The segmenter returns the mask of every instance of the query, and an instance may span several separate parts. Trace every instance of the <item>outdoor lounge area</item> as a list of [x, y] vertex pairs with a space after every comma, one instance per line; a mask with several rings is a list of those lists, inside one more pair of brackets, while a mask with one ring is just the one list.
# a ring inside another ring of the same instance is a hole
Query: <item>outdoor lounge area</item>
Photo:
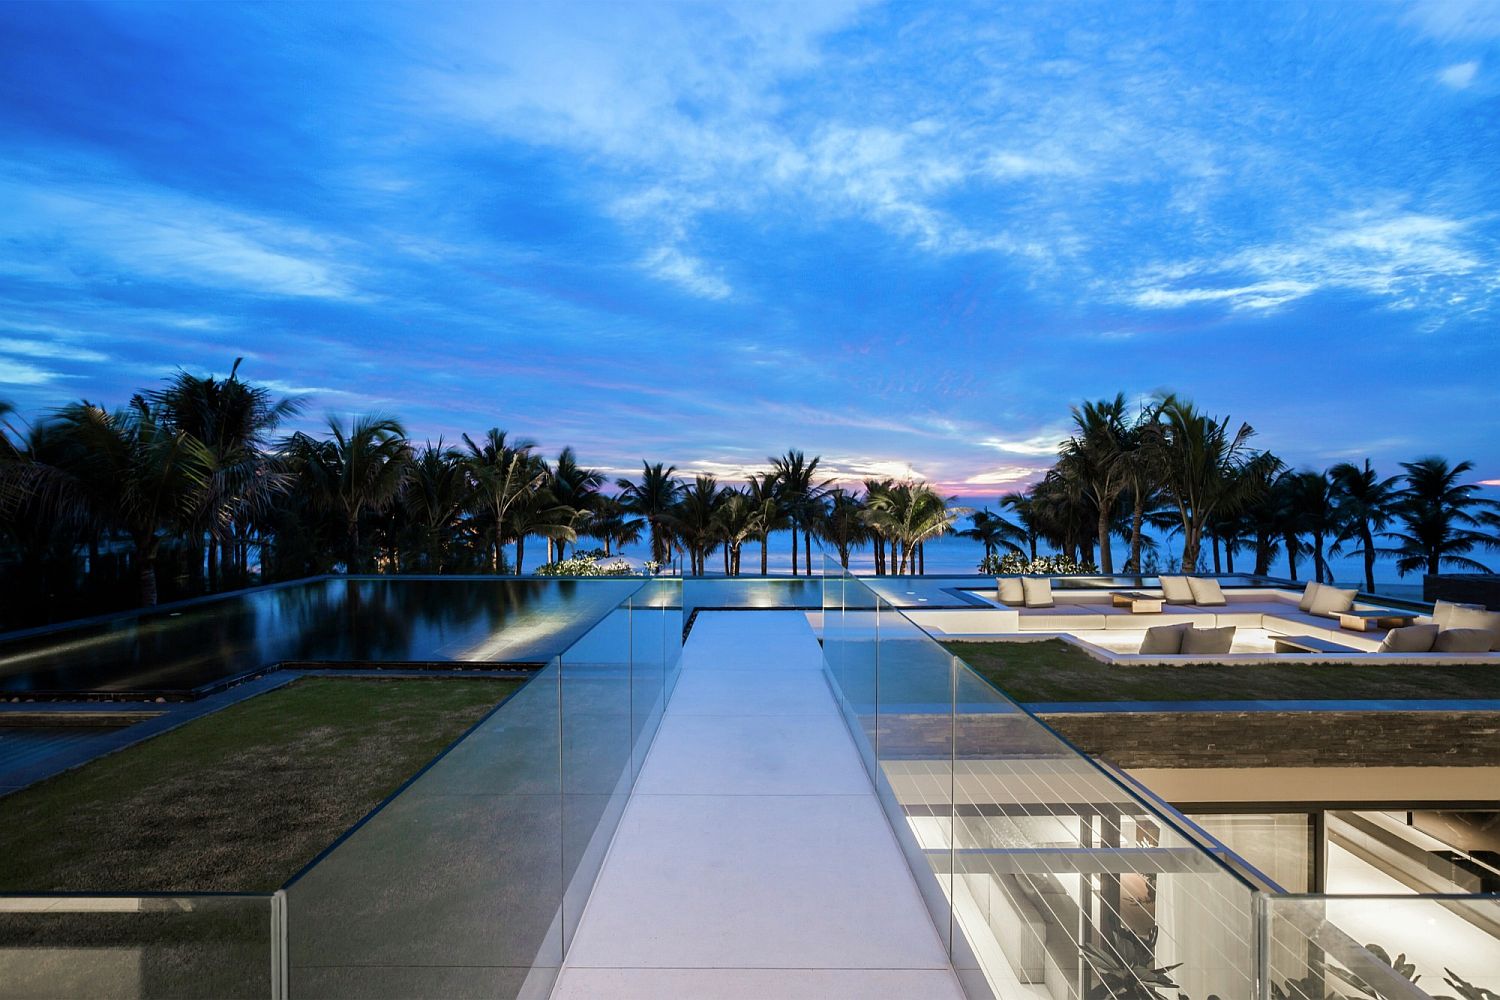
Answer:
[[1054, 589], [1048, 578], [1001, 579], [995, 590], [970, 592], [990, 606], [988, 610], [950, 608], [912, 611], [914, 621], [943, 641], [1058, 637], [1104, 661], [1123, 665], [1198, 661], [1263, 663], [1290, 657], [1330, 662], [1407, 662], [1437, 665], [1500, 663], [1500, 612], [1440, 601], [1431, 609], [1395, 607], [1356, 597], [1356, 592], [1310, 583], [1300, 592], [1285, 586], [1222, 586], [1213, 578], [1162, 577], [1156, 586], [1098, 589]]

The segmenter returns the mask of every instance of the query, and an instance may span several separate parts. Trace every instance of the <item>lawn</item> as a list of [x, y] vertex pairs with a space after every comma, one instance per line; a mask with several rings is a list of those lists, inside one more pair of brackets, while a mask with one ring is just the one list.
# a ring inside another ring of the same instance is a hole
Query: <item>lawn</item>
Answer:
[[1500, 670], [1493, 665], [1447, 666], [1387, 664], [1367, 666], [1297, 664], [1242, 665], [1120, 666], [1106, 665], [1058, 639], [1020, 642], [952, 642], [944, 645], [1016, 701], [1024, 703], [1143, 701], [1341, 699], [1500, 699]]
[[245, 701], [0, 800], [0, 891], [269, 891], [277, 888], [510, 693], [521, 682], [478, 678], [396, 679], [309, 678]]

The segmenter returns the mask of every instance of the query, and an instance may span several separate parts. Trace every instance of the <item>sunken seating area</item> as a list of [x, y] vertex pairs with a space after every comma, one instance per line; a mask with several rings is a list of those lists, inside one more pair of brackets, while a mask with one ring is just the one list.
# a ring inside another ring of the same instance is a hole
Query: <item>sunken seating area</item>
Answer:
[[1430, 614], [1396, 610], [1356, 599], [1356, 591], [1312, 583], [1301, 591], [1272, 587], [1223, 587], [1214, 578], [1160, 577], [1158, 587], [1078, 590], [1053, 587], [1049, 578], [1003, 578], [994, 591], [978, 593], [994, 611], [935, 611], [910, 615], [919, 625], [941, 638], [993, 638], [1062, 637], [1100, 659], [1115, 663], [1279, 661], [1294, 658], [1368, 663], [1374, 657], [1433, 663], [1500, 663], [1500, 612], [1439, 602]]

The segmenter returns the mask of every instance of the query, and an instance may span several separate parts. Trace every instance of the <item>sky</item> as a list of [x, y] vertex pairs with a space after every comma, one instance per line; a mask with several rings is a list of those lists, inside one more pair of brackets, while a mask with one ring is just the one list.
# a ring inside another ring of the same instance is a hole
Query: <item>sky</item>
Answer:
[[1257, 429], [1256, 444], [1301, 467], [1371, 457], [1384, 472], [1425, 453], [1475, 461], [1474, 479], [1500, 481], [1495, 409], [1500, 350], [1500, 2], [1257, 4], [798, 4], [0, 4], [0, 396], [31, 417], [78, 397], [114, 406], [177, 370], [224, 374], [240, 355], [242, 377], [308, 399], [306, 424], [368, 411], [397, 415], [418, 441], [499, 427], [618, 475], [653, 460], [733, 478], [791, 447], [818, 455], [836, 477], [918, 476], [974, 498], [1034, 482], [1067, 432], [1070, 404], [1123, 392], [1133, 400], [1168, 388]]

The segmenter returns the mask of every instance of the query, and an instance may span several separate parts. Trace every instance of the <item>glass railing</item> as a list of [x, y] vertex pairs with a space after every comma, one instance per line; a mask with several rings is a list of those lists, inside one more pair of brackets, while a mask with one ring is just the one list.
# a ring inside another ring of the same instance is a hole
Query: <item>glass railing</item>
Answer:
[[0, 998], [177, 998], [198, 997], [257, 998], [286, 997], [286, 913], [284, 893], [269, 894], [7, 895], [0, 898]]
[[681, 581], [650, 579], [551, 662], [477, 728], [289, 886], [291, 996], [397, 997], [434, 992], [539, 997], [550, 992], [675, 682], [682, 635]]
[[1443, 999], [1493, 1000], [1500, 981], [1500, 900], [1495, 897], [1293, 897], [1157, 797], [1088, 759], [943, 648], [866, 582], [825, 564], [822, 625], [827, 673], [869, 774], [969, 996], [1015, 996], [1299, 1000]]

